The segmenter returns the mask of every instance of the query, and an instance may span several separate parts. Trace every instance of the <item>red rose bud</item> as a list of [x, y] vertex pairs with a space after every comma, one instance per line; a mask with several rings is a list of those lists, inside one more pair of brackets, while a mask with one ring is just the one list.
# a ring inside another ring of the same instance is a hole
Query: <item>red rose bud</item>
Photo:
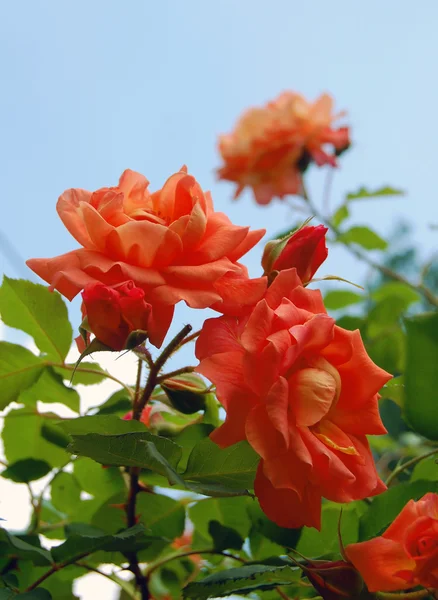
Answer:
[[[336, 562], [322, 561], [309, 561], [306, 566], [301, 565], [306, 576], [324, 600], [339, 600], [343, 598], [362, 598], [361, 593], [363, 590], [363, 581], [360, 575], [350, 563], [341, 560]], [[372, 598], [372, 596], [367, 596], [364, 590], [364, 598]]]
[[205, 400], [207, 389], [206, 385], [203, 379], [194, 373], [186, 373], [167, 379], [160, 385], [168, 397], [173, 407], [180, 412], [184, 414], [192, 414], [197, 412], [205, 407]]
[[82, 295], [87, 321], [87, 327], [101, 343], [116, 351], [124, 349], [130, 334], [135, 331], [146, 331], [151, 307], [144, 299], [144, 291], [136, 286], [131, 280], [117, 286], [109, 287], [99, 282], [92, 283], [86, 286]]
[[316, 226], [305, 226], [280, 240], [274, 240], [268, 243], [265, 248], [262, 259], [262, 265], [267, 276], [273, 271], [280, 271], [295, 267], [299, 276], [303, 283], [309, 282], [319, 267], [327, 257], [328, 251], [325, 241], [325, 236], [329, 228], [322, 225]]

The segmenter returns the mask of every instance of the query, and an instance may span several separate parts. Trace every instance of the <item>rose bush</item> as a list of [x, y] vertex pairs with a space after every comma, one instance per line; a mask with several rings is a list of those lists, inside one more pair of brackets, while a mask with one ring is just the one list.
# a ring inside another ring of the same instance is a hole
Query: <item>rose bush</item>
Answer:
[[[218, 170], [219, 178], [237, 183], [235, 198], [239, 196], [246, 186], [252, 187], [257, 204], [267, 204], [276, 196], [282, 198], [289, 194], [302, 194], [302, 173], [312, 161], [319, 166], [327, 164], [336, 167], [336, 154], [349, 146], [349, 131], [347, 127], [333, 128], [331, 124], [344, 114], [333, 115], [333, 101], [329, 95], [323, 94], [313, 104], [295, 92], [285, 92], [262, 108], [251, 108], [241, 117], [232, 133], [220, 136], [219, 141], [219, 150], [224, 163]], [[326, 145], [333, 145], [334, 153], [327, 153]]]
[[408, 589], [418, 585], [430, 588], [438, 588], [438, 494], [428, 493], [417, 502], [413, 500], [409, 501], [394, 521], [386, 530], [383, 535], [364, 542], [348, 545], [345, 550], [348, 558], [360, 573], [370, 591], [395, 591]]
[[201, 363], [197, 370], [215, 384], [217, 396], [227, 412], [225, 423], [211, 434], [211, 438], [223, 448], [246, 438], [262, 459], [255, 479], [255, 492], [262, 508], [268, 517], [282, 527], [320, 526], [321, 497], [341, 503], [381, 493], [386, 488], [378, 476], [367, 440], [366, 434], [380, 435], [386, 432], [379, 415], [378, 391], [392, 377], [373, 363], [367, 354], [358, 331], [348, 331], [338, 327], [326, 313], [320, 292], [303, 287], [294, 268], [280, 272], [261, 301], [242, 318], [220, 317], [206, 321], [196, 346], [196, 354]]
[[149, 338], [154, 345], [160, 346], [172, 320], [175, 304], [183, 300], [192, 308], [212, 307], [234, 312], [261, 295], [266, 284], [264, 278], [249, 281], [246, 268], [237, 261], [261, 239], [265, 230], [249, 231], [248, 227], [234, 226], [224, 213], [215, 212], [210, 194], [203, 192], [196, 180], [183, 169], [169, 178], [160, 191], [149, 193], [147, 178], [129, 169], [122, 174], [118, 186], [90, 192], [82, 189], [70, 189], [63, 193], [57, 202], [57, 211], [65, 226], [82, 247], [52, 259], [32, 259], [26, 262], [31, 269], [70, 300], [89, 284], [97, 281], [111, 287], [131, 280], [145, 292], [144, 300], [152, 306], [148, 323]]

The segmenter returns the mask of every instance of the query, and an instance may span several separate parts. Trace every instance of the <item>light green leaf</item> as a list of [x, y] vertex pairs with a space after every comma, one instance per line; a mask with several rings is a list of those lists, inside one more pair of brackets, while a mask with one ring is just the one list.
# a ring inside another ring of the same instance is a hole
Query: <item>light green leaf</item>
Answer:
[[405, 320], [407, 335], [406, 345], [407, 347], [405, 379], [405, 401], [404, 405], [405, 415], [410, 425], [415, 431], [432, 440], [438, 440], [438, 418], [437, 401], [438, 379], [438, 313], [429, 313], [410, 318]]
[[387, 248], [387, 242], [380, 237], [377, 233], [365, 226], [354, 226], [341, 234], [338, 238], [338, 240], [348, 244], [353, 243], [357, 244], [368, 250], [374, 250], [376, 249], [383, 250]]
[[132, 410], [132, 400], [130, 400], [129, 395], [125, 389], [121, 389], [116, 392], [109, 397], [104, 403], [97, 407], [93, 407], [94, 409], [98, 408], [97, 416], [108, 415], [116, 415], [122, 417], [130, 411]]
[[410, 305], [421, 300], [419, 292], [400, 282], [394, 281], [390, 281], [380, 286], [371, 293], [372, 298], [378, 302], [390, 297], [391, 298], [395, 296], [403, 299], [406, 308]]
[[46, 424], [50, 426], [54, 420], [39, 414], [31, 413], [28, 408], [24, 408], [10, 411], [4, 420], [4, 428], [2, 433], [5, 455], [9, 463], [24, 459], [32, 458], [45, 461], [53, 467], [59, 467], [64, 465], [71, 460], [66, 451], [47, 441], [42, 435], [42, 429]]
[[76, 365], [74, 364], [57, 365], [54, 370], [66, 380], [73, 385], [91, 385], [98, 384], [106, 378], [105, 371], [98, 363], [92, 362], [82, 362], [79, 367], [75, 369]]
[[71, 514], [75, 512], [80, 501], [81, 488], [78, 481], [75, 476], [70, 473], [65, 472], [61, 472], [53, 479], [51, 486], [51, 500], [53, 507], [67, 514]]
[[43, 566], [51, 564], [51, 557], [50, 553], [42, 548], [30, 544], [11, 534], [4, 529], [0, 527], [0, 556], [17, 556], [26, 560], [31, 560], [34, 564]]
[[346, 306], [363, 302], [366, 298], [365, 296], [348, 290], [333, 290], [326, 293], [324, 300], [325, 306], [330, 310], [336, 310], [342, 308]]
[[343, 221], [349, 217], [349, 211], [346, 205], [342, 204], [336, 211], [333, 216], [331, 220], [332, 225], [337, 228]]
[[185, 522], [185, 510], [183, 505], [179, 502], [165, 495], [144, 493], [137, 496], [137, 500], [136, 509], [140, 519], [153, 535], [171, 540], [182, 535], [184, 530]]
[[0, 384], [1, 388], [0, 403], [0, 409], [5, 408], [11, 401], [16, 401], [21, 392], [33, 385], [40, 375], [44, 367], [42, 360], [24, 347], [7, 342], [0, 342]]
[[24, 331], [33, 337], [36, 344], [40, 350], [54, 360], [63, 362], [70, 348], [72, 340], [72, 328], [69, 322], [66, 306], [60, 295], [56, 292], [50, 292], [46, 286], [23, 280], [11, 279], [5, 276], [0, 291], [0, 313], [5, 324]]
[[126, 486], [122, 474], [118, 468], [102, 468], [102, 465], [88, 458], [80, 458], [74, 462], [74, 467], [73, 472], [81, 487], [84, 491], [94, 496], [104, 500], [120, 492], [126, 492]]
[[183, 589], [183, 598], [186, 600], [206, 600], [210, 598], [228, 596], [234, 593], [243, 595], [255, 591], [264, 591], [273, 589], [280, 585], [286, 585], [296, 582], [301, 576], [301, 570], [297, 568], [286, 566], [248, 565], [238, 568], [229, 569], [211, 575], [200, 581], [191, 583]]
[[212, 425], [201, 423], [187, 426], [175, 437], [174, 441], [182, 447], [183, 451], [180, 463], [180, 468], [185, 469], [187, 465], [188, 459], [195, 445], [201, 441], [207, 438], [214, 428]]
[[434, 481], [434, 482], [438, 481], [438, 448], [436, 454], [425, 459], [416, 464], [415, 468], [413, 470], [410, 481], [425, 480]]
[[18, 483], [28, 483], [40, 479], [49, 473], [52, 467], [45, 461], [32, 458], [19, 460], [9, 465], [1, 474], [2, 477]]
[[27, 405], [34, 405], [38, 401], [46, 403], [59, 403], [63, 404], [75, 412], [79, 412], [80, 397], [77, 391], [70, 387], [64, 385], [62, 377], [50, 367], [46, 367], [34, 385], [20, 394], [20, 402]]
[[255, 475], [259, 460], [259, 457], [245, 440], [225, 449], [221, 449], [208, 438], [195, 445], [190, 455], [186, 471], [183, 475], [184, 479], [199, 482], [225, 485], [230, 488], [243, 488], [252, 489]]
[[346, 199], [347, 201], [369, 199], [373, 199], [378, 197], [391, 196], [401, 196], [406, 193], [402, 190], [398, 189], [388, 186], [384, 186], [376, 190], [371, 191], [364, 187], [359, 188], [358, 192], [351, 192], [347, 194]]
[[243, 539], [248, 536], [251, 527], [251, 523], [247, 509], [248, 504], [247, 499], [243, 498], [211, 498], [197, 502], [189, 507], [189, 516], [195, 527], [202, 537], [209, 539], [209, 522], [214, 519], [221, 524], [237, 531]]

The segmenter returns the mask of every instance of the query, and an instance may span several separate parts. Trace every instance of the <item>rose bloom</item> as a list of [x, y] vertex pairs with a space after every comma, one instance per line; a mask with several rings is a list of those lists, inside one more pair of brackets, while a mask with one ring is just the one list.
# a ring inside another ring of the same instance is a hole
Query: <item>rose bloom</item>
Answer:
[[[347, 127], [335, 129], [331, 126], [343, 113], [333, 115], [333, 101], [329, 95], [323, 94], [314, 102], [308, 102], [299, 94], [292, 92], [284, 92], [275, 100], [260, 108], [251, 108], [243, 114], [232, 133], [220, 136], [219, 141], [219, 149], [224, 164], [218, 171], [220, 179], [228, 180], [238, 184], [235, 194], [236, 199], [246, 186], [252, 187], [257, 204], [267, 204], [275, 197], [283, 198], [286, 194], [302, 194], [302, 173], [312, 161], [319, 166], [326, 164], [336, 167], [336, 153], [349, 147], [349, 131]], [[331, 144], [335, 152], [329, 153], [325, 147]]]
[[160, 346], [172, 320], [175, 304], [183, 300], [192, 308], [212, 307], [232, 312], [237, 311], [260, 295], [266, 285], [264, 278], [249, 281], [246, 268], [237, 261], [261, 239], [265, 230], [249, 231], [248, 227], [234, 226], [224, 213], [215, 212], [209, 192], [204, 193], [194, 178], [183, 169], [168, 179], [161, 190], [150, 194], [147, 179], [141, 174], [128, 170], [123, 173], [116, 187], [104, 188], [91, 192], [80, 189], [70, 189], [63, 193], [57, 202], [57, 211], [65, 226], [82, 247], [57, 257], [48, 259], [32, 259], [27, 262], [28, 266], [47, 282], [70, 300], [91, 283], [100, 282], [108, 286], [114, 286], [131, 280], [146, 293], [144, 299], [152, 308], [148, 323], [149, 338], [154, 345]]
[[404, 590], [418, 585], [428, 588], [438, 588], [438, 494], [428, 493], [418, 501], [410, 500], [387, 530], [380, 536], [365, 542], [348, 545], [345, 550], [348, 558], [362, 576], [370, 592]]
[[294, 268], [279, 273], [265, 295], [247, 315], [235, 318], [226, 316], [206, 321], [196, 345], [196, 354], [201, 363], [196, 370], [211, 380], [227, 413], [225, 423], [211, 434], [211, 438], [223, 448], [246, 439], [261, 457], [255, 481], [255, 491], [264, 512], [272, 520], [282, 527], [320, 526], [321, 497], [337, 502], [346, 502], [378, 494], [386, 488], [378, 477], [366, 435], [386, 433], [378, 412], [378, 391], [392, 377], [373, 363], [367, 354], [358, 331], [351, 332], [338, 327], [326, 313], [320, 292], [303, 287]]

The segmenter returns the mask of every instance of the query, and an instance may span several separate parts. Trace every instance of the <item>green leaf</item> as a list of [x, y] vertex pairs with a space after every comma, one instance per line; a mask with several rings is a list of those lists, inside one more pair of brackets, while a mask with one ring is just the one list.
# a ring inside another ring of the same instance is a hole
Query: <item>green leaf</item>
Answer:
[[181, 469], [185, 469], [187, 466], [188, 459], [192, 450], [197, 443], [207, 438], [214, 428], [212, 425], [201, 423], [187, 426], [174, 438], [175, 443], [176, 443], [182, 447], [182, 456], [179, 465]]
[[243, 488], [252, 489], [255, 475], [259, 460], [259, 457], [247, 442], [243, 441], [233, 445], [223, 450], [208, 438], [195, 445], [190, 455], [186, 471], [183, 475], [184, 479], [198, 482], [225, 485], [230, 488]]
[[[99, 434], [73, 435], [73, 441], [69, 448], [71, 453], [83, 456], [87, 456], [104, 465], [121, 466], [135, 466], [151, 470], [164, 476], [168, 476], [169, 468], [176, 470], [182, 451], [180, 447], [167, 438], [156, 436], [146, 431], [142, 432], [135, 432], [122, 435], [103, 435]], [[149, 442], [155, 445], [156, 450], [167, 462], [170, 467], [165, 466], [162, 461], [157, 458], [156, 452], [152, 452]]]
[[381, 399], [390, 399], [401, 408], [403, 407], [404, 395], [404, 380], [403, 376], [392, 378], [380, 391]]
[[432, 440], [438, 440], [438, 416], [436, 392], [438, 388], [438, 313], [428, 313], [405, 320], [407, 334], [406, 345], [405, 398], [405, 415], [410, 425], [415, 431]]
[[88, 434], [98, 434], [102, 436], [107, 436], [135, 432], [139, 431], [143, 432], [147, 431], [145, 425], [139, 421], [131, 420], [125, 420], [113, 415], [101, 415], [97, 416], [88, 416], [65, 420], [59, 423], [59, 427], [65, 432], [73, 436]]
[[347, 201], [367, 199], [371, 199], [384, 196], [400, 196], [406, 193], [402, 190], [398, 189], [388, 186], [384, 186], [376, 190], [371, 191], [364, 187], [359, 188], [358, 192], [351, 192], [347, 194], [346, 199]]
[[42, 434], [42, 428], [47, 424], [52, 425], [53, 420], [49, 416], [45, 417], [44, 415], [31, 413], [27, 407], [22, 409], [11, 410], [4, 420], [4, 426], [2, 434], [4, 446], [5, 455], [9, 463], [13, 463], [19, 460], [31, 458], [42, 460], [47, 462], [52, 467], [59, 467], [65, 465], [70, 459], [69, 455], [64, 450], [45, 440]]
[[75, 476], [70, 473], [64, 472], [60, 472], [53, 480], [51, 486], [51, 501], [53, 506], [64, 513], [71, 514], [75, 512], [80, 501], [81, 488]]
[[18, 483], [28, 483], [40, 479], [49, 473], [52, 467], [45, 461], [31, 458], [19, 460], [8, 466], [1, 474], [2, 477]]
[[438, 493], [438, 481], [433, 481], [418, 480], [411, 483], [401, 483], [391, 488], [374, 498], [371, 504], [363, 515], [360, 520], [359, 533], [359, 539], [362, 541], [380, 535], [389, 525], [401, 511], [409, 500], [418, 500], [424, 495], [429, 492]]
[[359, 518], [363, 510], [357, 502], [342, 506], [330, 503], [322, 506], [322, 515], [321, 530], [319, 531], [313, 528], [303, 528], [300, 539], [297, 546], [297, 550], [306, 557], [313, 558], [330, 554], [339, 554], [338, 525], [342, 510], [341, 523], [341, 532], [344, 545], [357, 542], [359, 533]]
[[95, 497], [105, 500], [118, 493], [126, 491], [126, 486], [124, 482], [122, 474], [118, 468], [104, 468], [96, 462], [88, 458], [80, 458], [74, 462], [74, 474], [82, 489]]
[[209, 523], [209, 533], [213, 540], [214, 549], [218, 551], [223, 551], [227, 549], [232, 549], [239, 550], [243, 547], [244, 540], [235, 530], [223, 525], [218, 521], [212, 519]]
[[92, 362], [82, 362], [80, 366], [75, 370], [76, 365], [74, 364], [57, 365], [54, 370], [66, 380], [74, 385], [91, 385], [98, 384], [106, 378], [105, 371], [98, 363]]
[[331, 220], [331, 222], [335, 228], [339, 227], [339, 226], [343, 221], [349, 217], [349, 212], [348, 207], [344, 204], [343, 203], [336, 211], [333, 216]]
[[98, 407], [97, 416], [107, 415], [116, 415], [122, 417], [132, 409], [132, 403], [126, 390], [122, 389], [112, 394], [108, 400]]
[[248, 505], [248, 511], [253, 525], [252, 532], [257, 531], [273, 542], [283, 547], [290, 548], [295, 548], [300, 537], [301, 533], [301, 529], [292, 529], [280, 527], [268, 519], [261, 509], [257, 502], [250, 502]]
[[429, 480], [434, 482], [438, 481], [438, 449], [436, 454], [429, 457], [416, 464], [411, 476], [411, 482], [419, 480]]
[[[234, 530], [244, 539], [248, 536], [251, 526], [251, 521], [247, 512], [248, 502], [246, 498], [213, 498], [198, 501], [189, 508], [189, 516], [194, 525], [197, 532], [204, 538], [208, 540], [211, 533], [209, 529], [209, 524], [212, 519], [225, 526]], [[250, 503], [254, 503], [251, 499]]]
[[41, 430], [41, 436], [47, 441], [62, 449], [66, 449], [70, 442], [70, 437], [54, 422], [48, 420], [42, 423]]
[[344, 307], [350, 305], [362, 302], [366, 299], [365, 296], [348, 290], [333, 290], [326, 293], [324, 298], [324, 302], [326, 307], [331, 310], [336, 310]]
[[20, 402], [27, 405], [34, 405], [38, 401], [46, 403], [59, 403], [63, 404], [75, 412], [79, 412], [80, 398], [76, 390], [63, 384], [63, 378], [50, 367], [46, 367], [39, 378], [34, 385], [20, 394]]
[[42, 360], [24, 347], [7, 342], [0, 342], [0, 384], [1, 388], [0, 409], [5, 408], [11, 401], [16, 401], [21, 392], [33, 385], [40, 375], [44, 367]]
[[148, 528], [153, 535], [167, 538], [171, 540], [182, 535], [184, 530], [185, 520], [185, 510], [183, 505], [176, 500], [167, 496], [158, 494], [142, 493], [137, 496], [136, 511], [140, 519]]
[[33, 337], [38, 348], [54, 360], [63, 362], [70, 348], [72, 340], [72, 328], [69, 322], [66, 306], [60, 295], [56, 292], [52, 292], [45, 286], [27, 281], [11, 279], [5, 276], [0, 291], [0, 310], [3, 322], [7, 325], [24, 331]]
[[13, 598], [16, 598], [16, 594], [11, 590], [8, 588], [3, 588], [1, 589], [0, 590], [0, 600], [13, 600]]
[[80, 557], [84, 555], [90, 554], [98, 550], [126, 552], [131, 550], [133, 545], [141, 539], [145, 537], [145, 530], [143, 525], [138, 524], [133, 527], [114, 535], [108, 535], [90, 526], [70, 528], [70, 533], [64, 543], [51, 549], [53, 560], [57, 563], [70, 561], [76, 557]]
[[290, 584], [295, 582], [301, 577], [301, 571], [297, 568], [286, 566], [279, 567], [264, 565], [247, 565], [242, 567], [229, 569], [214, 574], [207, 577], [201, 581], [191, 583], [183, 589], [183, 599], [206, 600], [209, 598], [228, 596], [232, 594], [247, 594], [254, 591], [264, 591], [273, 589], [277, 586]]
[[368, 250], [374, 250], [376, 249], [383, 250], [387, 248], [387, 242], [380, 237], [377, 233], [365, 226], [354, 226], [341, 234], [338, 238], [339, 241], [349, 244], [354, 243], [359, 245]]
[[390, 297], [391, 298], [395, 296], [403, 299], [404, 303], [403, 304], [405, 308], [412, 304], [421, 300], [421, 295], [415, 290], [401, 282], [391, 281], [380, 286], [371, 293], [372, 298], [378, 302]]
[[4, 529], [0, 527], [0, 557], [8, 554], [22, 558], [27, 560], [31, 560], [34, 564], [43, 566], [51, 564], [51, 557], [48, 551], [36, 546], [32, 545], [16, 536], [12, 535]]

